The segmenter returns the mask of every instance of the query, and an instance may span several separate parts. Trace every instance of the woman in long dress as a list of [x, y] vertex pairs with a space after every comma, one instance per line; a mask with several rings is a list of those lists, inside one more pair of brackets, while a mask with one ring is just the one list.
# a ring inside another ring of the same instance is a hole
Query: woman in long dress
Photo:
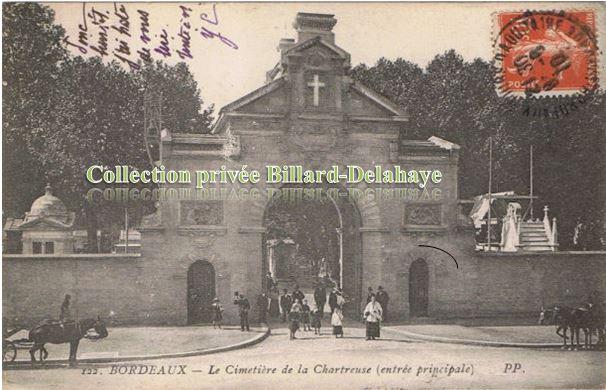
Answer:
[[331, 324], [333, 327], [333, 334], [336, 338], [343, 337], [343, 315], [342, 310], [340, 305], [337, 305], [334, 310], [331, 319]]
[[279, 293], [278, 288], [274, 286], [270, 291], [269, 294], [270, 301], [269, 308], [269, 316], [272, 318], [278, 318], [280, 314], [279, 303]]
[[366, 306], [364, 312], [364, 317], [366, 321], [366, 340], [375, 340], [376, 337], [380, 337], [380, 323], [382, 319], [383, 312], [380, 303], [376, 301], [376, 296], [373, 294], [370, 301]]

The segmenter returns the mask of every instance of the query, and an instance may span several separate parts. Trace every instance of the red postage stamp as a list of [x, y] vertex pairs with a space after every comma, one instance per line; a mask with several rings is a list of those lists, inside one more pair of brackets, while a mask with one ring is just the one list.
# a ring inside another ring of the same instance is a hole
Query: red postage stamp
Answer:
[[592, 91], [598, 88], [598, 52], [596, 34], [596, 16], [594, 10], [578, 11], [544, 11], [502, 12], [496, 13], [494, 47], [495, 80], [498, 93], [502, 96], [544, 96], [567, 95]]

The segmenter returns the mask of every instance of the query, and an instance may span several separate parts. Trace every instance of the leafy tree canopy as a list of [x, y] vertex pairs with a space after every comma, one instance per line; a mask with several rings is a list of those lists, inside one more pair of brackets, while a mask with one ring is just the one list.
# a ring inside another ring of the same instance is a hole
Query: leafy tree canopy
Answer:
[[[212, 105], [202, 110], [203, 104], [197, 84], [185, 62], [171, 66], [159, 61], [142, 67], [139, 71], [134, 72], [115, 62], [106, 63], [95, 57], [86, 59], [71, 55], [63, 48], [64, 29], [54, 23], [54, 13], [50, 8], [34, 3], [5, 3], [3, 8], [3, 188], [5, 217], [18, 217], [28, 210], [33, 200], [42, 194], [46, 181], [52, 182], [59, 197], [65, 201], [69, 209], [78, 210], [93, 234], [97, 227], [106, 227], [123, 217], [114, 215], [124, 211], [112, 205], [95, 207], [95, 212], [83, 202], [90, 184], [85, 180], [85, 171], [90, 165], [99, 164], [110, 166], [125, 164], [141, 169], [148, 168], [149, 163], [145, 148], [143, 129], [144, 116], [143, 103], [146, 91], [152, 93], [162, 90], [162, 127], [175, 132], [203, 133], [210, 131], [213, 109]], [[141, 207], [135, 207], [134, 214], [142, 214]]]
[[389, 60], [382, 58], [373, 66], [362, 64], [352, 69], [352, 76], [408, 110], [410, 121], [402, 137], [425, 139], [434, 134], [460, 145], [459, 176], [460, 197], [464, 199], [488, 192], [488, 137], [493, 139], [493, 191], [513, 190], [523, 195], [529, 192], [529, 148], [534, 145], [534, 191], [540, 198], [535, 208], [535, 216], [542, 216], [542, 206], [547, 204], [558, 219], [562, 248], [570, 244], [574, 227], [578, 217], [597, 226], [605, 226], [606, 164], [604, 157], [606, 150], [606, 97], [599, 93], [567, 116], [557, 119], [536, 117], [524, 114], [524, 106], [546, 107], [573, 102], [570, 98], [534, 98], [516, 101], [498, 97], [494, 88], [492, 64], [480, 59], [465, 61], [454, 49], [437, 56], [423, 69], [404, 59]]

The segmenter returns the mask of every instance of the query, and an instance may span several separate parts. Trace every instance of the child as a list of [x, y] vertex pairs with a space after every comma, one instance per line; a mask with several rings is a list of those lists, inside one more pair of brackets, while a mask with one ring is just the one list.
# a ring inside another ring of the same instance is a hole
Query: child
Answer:
[[314, 334], [320, 335], [321, 333], [321, 316], [322, 312], [318, 309], [315, 309], [312, 313], [312, 319], [311, 324], [314, 329]]
[[290, 322], [289, 326], [290, 334], [290, 340], [296, 339], [295, 334], [299, 328], [299, 324], [300, 318], [302, 311], [302, 306], [299, 300], [296, 300], [292, 306], [290, 311], [288, 314], [288, 318]]
[[304, 298], [302, 306], [301, 321], [303, 325], [303, 330], [305, 331], [309, 331], [311, 330], [310, 323], [310, 311], [311, 311], [310, 307], [307, 303], [307, 302], [306, 298], [305, 300]]
[[221, 329], [222, 323], [222, 313], [224, 310], [221, 304], [218, 299], [219, 298], [214, 298], [212, 302], [213, 302], [211, 306], [212, 308], [212, 318], [213, 328], [217, 328]]
[[331, 322], [332, 327], [333, 325], [333, 333], [337, 339], [338, 337], [339, 339], [339, 334], [343, 339], [343, 330], [342, 323], [343, 317], [342, 310], [340, 305], [337, 305], [332, 315]]

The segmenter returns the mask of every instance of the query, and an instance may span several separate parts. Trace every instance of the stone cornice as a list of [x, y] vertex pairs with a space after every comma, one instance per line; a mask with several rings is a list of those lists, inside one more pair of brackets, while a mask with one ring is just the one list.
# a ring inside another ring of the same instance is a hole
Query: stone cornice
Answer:
[[221, 225], [192, 225], [190, 226], [181, 226], [177, 228], [177, 232], [181, 235], [193, 232], [206, 232], [223, 234], [227, 234], [227, 226]]
[[380, 227], [361, 227], [358, 229], [360, 233], [392, 233], [392, 229], [388, 228]]
[[225, 114], [226, 117], [233, 118], [245, 118], [258, 119], [256, 118], [265, 119], [284, 119], [286, 118], [286, 114], [282, 114], [280, 113], [276, 114], [260, 113], [252, 113], [234, 112], [230, 112]]
[[137, 259], [141, 258], [141, 253], [93, 253], [95, 254], [87, 253], [80, 254], [2, 254], [2, 261], [9, 260], [104, 260], [127, 259]]
[[426, 233], [442, 233], [448, 230], [448, 226], [444, 225], [435, 226], [429, 225], [405, 225], [399, 230], [403, 233], [421, 234]]
[[349, 119], [350, 120], [354, 122], [407, 122], [409, 121], [407, 117], [400, 116], [386, 117], [364, 116], [350, 116]]
[[262, 234], [266, 232], [267, 230], [265, 227], [261, 226], [243, 226], [238, 229], [238, 233], [245, 234]]

